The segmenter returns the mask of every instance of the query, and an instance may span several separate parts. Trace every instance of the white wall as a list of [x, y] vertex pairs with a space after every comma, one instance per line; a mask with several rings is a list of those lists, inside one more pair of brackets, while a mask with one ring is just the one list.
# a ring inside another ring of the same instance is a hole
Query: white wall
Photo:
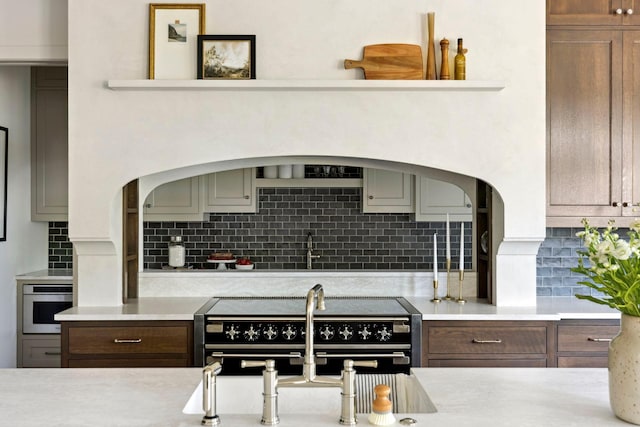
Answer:
[[506, 8], [504, 0], [378, 0], [320, 1], [272, 0], [267, 2], [207, 0], [207, 34], [257, 34], [257, 75], [259, 79], [360, 79], [359, 71], [342, 69], [344, 58], [360, 58], [363, 45], [396, 42], [423, 44], [426, 11], [436, 12], [436, 39], [464, 37], [467, 49], [467, 78], [471, 80], [505, 80], [506, 88], [499, 92], [293, 91], [113, 91], [104, 87], [108, 79], [145, 79], [147, 75], [148, 4], [146, 0], [69, 0], [69, 74], [70, 236], [77, 253], [78, 297], [79, 305], [117, 305], [121, 301], [119, 196], [121, 187], [131, 179], [170, 169], [213, 162], [211, 170], [227, 168], [224, 162], [251, 157], [324, 155], [384, 160], [405, 164], [439, 168], [480, 178], [495, 186], [504, 203], [504, 238], [497, 256], [497, 292], [501, 305], [535, 305], [535, 251], [545, 232], [545, 108], [545, 3], [538, 0], [512, 0]]
[[16, 285], [15, 276], [47, 267], [48, 236], [46, 223], [35, 223], [30, 221], [30, 111], [30, 72], [28, 67], [8, 66], [0, 66], [0, 125], [9, 128], [8, 169], [8, 187], [7, 240], [0, 243], [0, 367], [16, 367]]

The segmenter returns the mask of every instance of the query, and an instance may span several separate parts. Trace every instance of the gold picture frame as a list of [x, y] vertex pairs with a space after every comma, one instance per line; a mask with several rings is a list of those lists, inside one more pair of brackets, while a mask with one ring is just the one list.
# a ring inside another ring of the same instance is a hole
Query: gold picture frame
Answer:
[[196, 79], [197, 73], [197, 36], [205, 33], [205, 4], [151, 3], [149, 9], [149, 79]]

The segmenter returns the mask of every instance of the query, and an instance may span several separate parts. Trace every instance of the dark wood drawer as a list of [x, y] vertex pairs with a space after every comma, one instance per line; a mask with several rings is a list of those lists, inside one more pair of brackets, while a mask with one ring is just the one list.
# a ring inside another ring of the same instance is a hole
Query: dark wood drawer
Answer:
[[492, 358], [490, 359], [433, 359], [429, 361], [429, 367], [536, 367], [543, 368], [547, 367], [546, 359], [542, 358], [536, 359], [506, 359]]
[[115, 327], [69, 327], [69, 354], [140, 354], [145, 353], [180, 354], [185, 353], [190, 341], [188, 328], [183, 326], [175, 326]]
[[561, 325], [558, 326], [558, 352], [608, 352], [609, 341], [619, 332], [620, 327], [616, 325]]
[[428, 334], [428, 351], [430, 355], [438, 354], [547, 354], [547, 328], [543, 326], [430, 326]]
[[557, 365], [560, 368], [604, 368], [608, 367], [608, 356], [558, 356]]

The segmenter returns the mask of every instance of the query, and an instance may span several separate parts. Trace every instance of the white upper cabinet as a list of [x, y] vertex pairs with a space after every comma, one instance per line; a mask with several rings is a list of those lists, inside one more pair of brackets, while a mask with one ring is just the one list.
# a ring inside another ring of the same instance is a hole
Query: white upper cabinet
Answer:
[[67, 67], [33, 67], [32, 72], [31, 117], [31, 177], [32, 191], [31, 208], [33, 221], [67, 221], [68, 203], [68, 173], [67, 78]]
[[410, 213], [414, 212], [414, 190], [413, 175], [400, 172], [377, 169], [363, 169], [363, 192], [362, 211], [366, 213]]
[[202, 177], [201, 188], [203, 205], [201, 210], [204, 212], [257, 212], [255, 173], [255, 168], [246, 168], [208, 174]]
[[11, 63], [65, 63], [68, 57], [67, 50], [68, 27], [67, 8], [68, 0], [30, 0], [26, 1], [6, 0], [0, 0], [0, 29], [0, 62]]
[[[472, 199], [475, 198], [475, 180], [471, 178], [461, 177], [458, 181], [468, 180], [467, 186], [462, 182], [453, 183], [422, 176], [417, 176], [416, 181], [416, 221], [445, 221], [448, 213], [451, 221], [472, 221], [473, 210]], [[465, 190], [459, 185], [464, 185]]]
[[159, 186], [152, 191], [146, 199], [144, 205], [144, 221], [160, 221], [164, 220], [171, 221], [181, 220], [185, 221], [192, 220], [202, 220], [202, 215], [200, 209], [200, 200], [199, 177], [192, 177], [170, 182]]

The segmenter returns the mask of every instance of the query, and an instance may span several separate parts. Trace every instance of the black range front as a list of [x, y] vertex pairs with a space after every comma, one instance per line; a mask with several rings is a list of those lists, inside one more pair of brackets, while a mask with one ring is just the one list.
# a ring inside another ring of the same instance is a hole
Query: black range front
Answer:
[[[276, 368], [281, 374], [296, 375], [301, 373], [304, 354], [306, 333], [305, 300], [300, 298], [215, 298], [196, 314], [196, 364], [203, 365], [219, 358], [223, 361], [223, 375], [260, 375], [260, 369], [244, 369], [240, 367], [241, 360], [255, 360], [276, 359]], [[358, 371], [385, 373], [408, 372], [410, 367], [420, 365], [420, 347], [421, 315], [403, 298], [380, 297], [376, 298], [326, 298], [327, 311], [314, 311], [313, 341], [318, 375], [338, 375], [342, 368], [344, 359], [365, 360], [376, 360], [379, 364], [377, 369], [360, 367]], [[240, 310], [253, 310], [244, 312], [249, 314], [238, 315]]]

